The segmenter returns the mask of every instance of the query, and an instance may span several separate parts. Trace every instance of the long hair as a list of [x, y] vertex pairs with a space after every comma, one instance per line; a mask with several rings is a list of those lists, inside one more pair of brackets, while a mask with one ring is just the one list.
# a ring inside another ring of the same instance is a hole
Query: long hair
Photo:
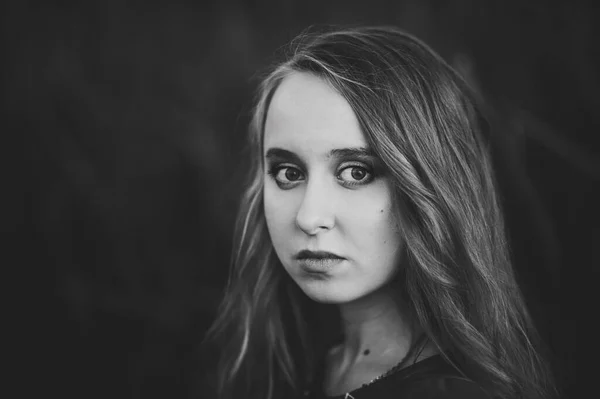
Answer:
[[235, 251], [226, 292], [210, 335], [221, 350], [218, 372], [220, 391], [223, 398], [255, 396], [270, 399], [302, 388], [314, 375], [317, 362], [327, 344], [318, 321], [313, 316], [319, 306], [308, 299], [285, 272], [274, 251], [266, 225], [263, 207], [263, 131], [269, 103], [280, 82], [292, 72], [312, 73], [325, 81], [346, 99], [355, 113], [369, 145], [380, 159], [392, 184], [405, 242], [400, 278], [394, 280], [397, 294], [405, 298], [419, 326], [444, 357], [460, 372], [499, 398], [541, 398], [553, 392], [549, 371], [537, 349], [539, 340], [513, 273], [490, 155], [489, 143], [490, 127], [483, 115], [480, 100], [457, 73], [439, 56], [417, 39], [392, 27], [364, 27], [320, 32], [304, 32], [288, 46], [283, 60], [272, 67], [259, 87], [250, 128], [250, 146], [252, 154], [248, 184], [242, 199], [236, 226]]

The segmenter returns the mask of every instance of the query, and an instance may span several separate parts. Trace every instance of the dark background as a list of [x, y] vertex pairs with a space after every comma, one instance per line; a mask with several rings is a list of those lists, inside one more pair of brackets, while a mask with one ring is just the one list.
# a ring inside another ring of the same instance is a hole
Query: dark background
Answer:
[[600, 167], [596, 140], [600, 128], [598, 14], [592, 2], [382, 0], [356, 1], [163, 1], [141, 2], [108, 0], [100, 2], [5, 2], [2, 6], [2, 67], [4, 199], [8, 199], [4, 224], [7, 235], [4, 267], [9, 296], [5, 303], [17, 320], [2, 327], [16, 334], [6, 342], [15, 355], [10, 368], [23, 378], [18, 397], [30, 397], [29, 392], [65, 398], [188, 398], [212, 364], [202, 363], [196, 349], [213, 317], [225, 282], [230, 259], [232, 230], [240, 188], [245, 131], [258, 69], [267, 66], [274, 52], [310, 24], [394, 24], [422, 38], [454, 65], [485, 95], [494, 110], [494, 149], [519, 280], [544, 339], [552, 351], [552, 361], [565, 397], [575, 396], [577, 374], [582, 379], [594, 378], [597, 367], [575, 368], [575, 349], [596, 363], [597, 276], [599, 235], [598, 218]]

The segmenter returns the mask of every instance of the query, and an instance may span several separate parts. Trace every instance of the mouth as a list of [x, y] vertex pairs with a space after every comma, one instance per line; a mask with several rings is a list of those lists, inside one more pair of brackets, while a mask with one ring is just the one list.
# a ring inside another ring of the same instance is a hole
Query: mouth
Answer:
[[296, 259], [300, 260], [311, 259], [315, 259], [319, 260], [326, 259], [344, 259], [344, 258], [334, 253], [329, 252], [325, 251], [318, 251], [302, 250], [296, 255]]
[[296, 255], [296, 259], [298, 260], [301, 267], [305, 272], [313, 274], [323, 274], [327, 273], [340, 263], [346, 259], [334, 253], [323, 251], [316, 251], [302, 250]]

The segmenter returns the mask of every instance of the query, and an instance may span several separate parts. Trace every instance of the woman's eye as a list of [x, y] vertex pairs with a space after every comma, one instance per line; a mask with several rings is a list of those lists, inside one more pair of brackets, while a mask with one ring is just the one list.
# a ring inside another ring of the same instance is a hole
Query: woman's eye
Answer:
[[303, 175], [301, 171], [296, 168], [288, 166], [284, 166], [280, 167], [277, 167], [270, 171], [270, 173], [274, 178], [278, 185], [283, 186], [290, 185], [299, 181], [303, 180]]
[[338, 176], [339, 179], [348, 184], [352, 185], [361, 184], [365, 184], [371, 181], [373, 176], [371, 172], [365, 168], [360, 166], [350, 166], [341, 170]]
[[290, 181], [295, 181], [300, 180], [301, 176], [300, 172], [296, 169], [288, 167], [285, 167], [279, 171], [278, 176], [284, 175], [283, 176], [284, 178]]

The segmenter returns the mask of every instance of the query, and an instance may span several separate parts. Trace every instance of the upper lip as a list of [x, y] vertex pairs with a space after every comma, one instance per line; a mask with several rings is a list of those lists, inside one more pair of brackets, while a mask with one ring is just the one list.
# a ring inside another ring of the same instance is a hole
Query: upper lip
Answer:
[[344, 259], [344, 258], [331, 252], [323, 251], [302, 250], [296, 255], [296, 259], [300, 260], [303, 259]]

